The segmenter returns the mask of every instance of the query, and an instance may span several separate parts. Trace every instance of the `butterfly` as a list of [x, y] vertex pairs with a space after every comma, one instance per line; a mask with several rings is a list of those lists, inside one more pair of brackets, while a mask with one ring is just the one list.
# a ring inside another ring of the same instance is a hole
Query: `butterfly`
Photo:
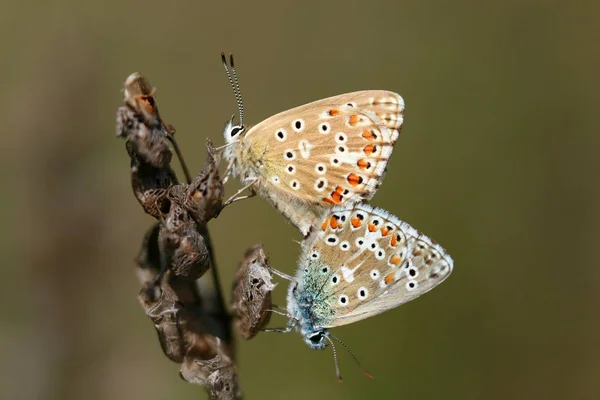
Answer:
[[291, 281], [287, 297], [287, 310], [288, 324], [286, 328], [270, 331], [288, 332], [294, 329], [300, 332], [306, 344], [312, 349], [324, 349], [329, 341], [334, 351], [337, 375], [341, 379], [337, 365], [337, 358], [331, 338], [341, 341], [329, 333], [327, 329], [353, 323], [379, 314], [419, 297], [444, 281], [453, 271], [453, 260], [443, 248], [431, 239], [383, 209], [372, 207], [366, 204], [345, 204], [326, 211], [302, 243], [302, 250], [297, 271], [293, 277], [275, 270], [273, 272]]
[[279, 113], [251, 127], [243, 124], [243, 109], [237, 76], [231, 57], [231, 74], [222, 53], [223, 63], [238, 102], [240, 124], [233, 124], [233, 117], [226, 125], [224, 132], [225, 142], [223, 156], [229, 163], [231, 173], [275, 207], [305, 236], [316, 218], [325, 210], [337, 205], [356, 203], [370, 199], [380, 186], [395, 143], [399, 135], [403, 120], [404, 102], [401, 96], [394, 92], [383, 90], [364, 90], [326, 98]]

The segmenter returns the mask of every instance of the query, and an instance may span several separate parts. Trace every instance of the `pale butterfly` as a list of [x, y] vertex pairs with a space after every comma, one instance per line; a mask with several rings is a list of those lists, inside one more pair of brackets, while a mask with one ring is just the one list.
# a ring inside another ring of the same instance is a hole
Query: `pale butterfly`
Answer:
[[286, 329], [272, 329], [267, 331], [289, 332], [293, 329], [299, 331], [307, 345], [313, 349], [324, 349], [328, 341], [332, 346], [336, 363], [336, 371], [340, 379], [336, 353], [331, 338], [341, 341], [329, 333], [327, 329], [356, 322], [384, 312], [414, 299], [427, 292], [445, 280], [453, 270], [453, 260], [441, 246], [409, 225], [384, 210], [364, 204], [348, 204], [336, 207], [325, 212], [302, 243], [302, 250], [295, 277], [273, 270], [277, 274], [291, 281], [287, 298], [287, 316], [289, 321]]
[[242, 101], [234, 65], [231, 57], [231, 73], [222, 53], [223, 63], [237, 99], [239, 111], [239, 124], [235, 125], [232, 118], [224, 129], [225, 144], [223, 155], [229, 163], [229, 171], [267, 200], [306, 236], [313, 221], [325, 210], [335, 205], [360, 202], [371, 199], [381, 183], [394, 145], [398, 137], [403, 120], [404, 102], [401, 96], [393, 92], [382, 90], [366, 90], [330, 97], [297, 107], [272, 116], [252, 127], [244, 126]]

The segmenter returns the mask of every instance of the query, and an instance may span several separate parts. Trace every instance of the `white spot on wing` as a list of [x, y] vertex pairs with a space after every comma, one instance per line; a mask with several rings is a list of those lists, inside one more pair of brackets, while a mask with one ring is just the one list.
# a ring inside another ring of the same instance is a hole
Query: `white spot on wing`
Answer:
[[301, 156], [305, 159], [309, 158], [312, 147], [313, 147], [308, 140], [304, 139], [300, 140], [298, 146]]
[[341, 270], [344, 280], [350, 283], [354, 281], [354, 273], [362, 264], [362, 263], [351, 269], [345, 266], [341, 266]]

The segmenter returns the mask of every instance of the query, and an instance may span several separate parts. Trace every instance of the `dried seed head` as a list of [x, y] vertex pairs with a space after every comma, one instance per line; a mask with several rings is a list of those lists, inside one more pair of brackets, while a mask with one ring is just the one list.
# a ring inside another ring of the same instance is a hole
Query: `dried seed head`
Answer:
[[262, 246], [256, 245], [246, 251], [245, 255], [238, 268], [233, 290], [232, 306], [232, 310], [237, 318], [236, 322], [236, 326], [241, 336], [246, 339], [252, 338], [268, 323], [271, 313], [267, 311], [272, 307], [271, 293], [276, 285], [271, 282], [272, 277], [269, 268], [268, 260], [266, 258]]
[[189, 214], [182, 208], [177, 197], [173, 196], [173, 192], [170, 192], [168, 198], [168, 209], [164, 208], [160, 211], [168, 211], [161, 219], [162, 223], [159, 234], [159, 246], [165, 257], [166, 266], [178, 277], [194, 281], [202, 276], [208, 269], [210, 265], [210, 258], [204, 239], [198, 231], [196, 226], [196, 222], [190, 218]]
[[183, 341], [180, 336], [177, 323], [177, 316], [180, 306], [176, 292], [163, 280], [163, 284], [153, 283], [148, 283], [143, 286], [138, 296], [139, 301], [146, 314], [153, 322], [158, 335], [162, 350], [167, 357], [173, 361], [182, 363], [184, 355], [184, 351]]
[[232, 360], [227, 353], [227, 346], [218, 338], [213, 338], [215, 347], [217, 351], [216, 355], [209, 359], [202, 359], [187, 357], [182, 366], [180, 372], [180, 376], [186, 381], [204, 386], [207, 390], [211, 399], [227, 400], [241, 398], [241, 391], [238, 382], [237, 372]]
[[128, 107], [132, 109], [135, 113], [139, 115], [146, 125], [153, 127], [157, 127], [162, 125], [158, 110], [154, 96], [155, 92], [155, 88], [150, 85], [149, 81], [138, 73], [133, 73], [125, 81], [123, 90], [124, 96], [124, 100]]
[[165, 132], [162, 127], [156, 127], [146, 124], [141, 116], [131, 109], [127, 107], [122, 107], [117, 110], [116, 131], [117, 136], [124, 138], [131, 142], [136, 153], [140, 157], [141, 161], [158, 168], [162, 168], [168, 166], [172, 158], [172, 154], [167, 142]]
[[207, 159], [203, 171], [197, 175], [188, 188], [185, 205], [193, 218], [200, 223], [205, 223], [219, 214], [222, 208], [224, 192], [223, 184], [219, 175], [218, 168], [219, 159], [214, 153], [214, 148], [211, 142], [207, 140]]

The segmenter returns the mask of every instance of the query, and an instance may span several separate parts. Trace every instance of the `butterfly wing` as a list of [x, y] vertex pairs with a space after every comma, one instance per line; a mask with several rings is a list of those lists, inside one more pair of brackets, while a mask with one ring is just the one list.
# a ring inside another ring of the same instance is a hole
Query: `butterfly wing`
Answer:
[[310, 271], [305, 275], [327, 275], [320, 280], [320, 292], [315, 294], [315, 298], [328, 305], [327, 315], [315, 315], [315, 321], [320, 321], [320, 328], [328, 328], [347, 324], [376, 315], [407, 302], [427, 292], [445, 280], [453, 270], [453, 261], [443, 248], [404, 222], [385, 211], [365, 204], [339, 206], [326, 213], [321, 223], [304, 242], [301, 259], [313, 268], [318, 268], [317, 272]]
[[313, 102], [278, 114], [267, 119], [250, 129], [243, 140], [254, 153], [250, 158], [261, 162], [264, 181], [271, 185], [271, 189], [293, 196], [305, 202], [327, 206], [370, 199], [380, 184], [403, 120], [404, 102], [397, 93], [378, 90], [371, 90], [345, 94]]

